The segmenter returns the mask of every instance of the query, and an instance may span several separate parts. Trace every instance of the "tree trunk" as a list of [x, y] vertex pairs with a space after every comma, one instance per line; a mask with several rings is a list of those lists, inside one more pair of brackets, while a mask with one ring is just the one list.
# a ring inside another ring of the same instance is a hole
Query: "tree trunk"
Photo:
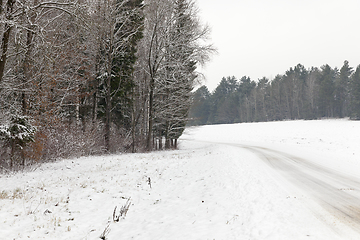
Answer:
[[159, 150], [162, 150], [163, 148], [162, 140], [162, 136], [160, 136], [159, 139]]
[[111, 119], [110, 121], [111, 115], [111, 89], [110, 91], [111, 85], [111, 78], [110, 74], [107, 78], [106, 83], [107, 91], [106, 96], [106, 100], [105, 119], [105, 132], [104, 136], [105, 140], [105, 149], [108, 151], [106, 152], [110, 152], [110, 125]]
[[21, 149], [21, 153], [22, 163], [23, 169], [25, 169], [25, 166], [26, 162], [24, 149]]
[[112, 67], [113, 62], [114, 40], [114, 34], [113, 30], [110, 26], [109, 28], [110, 32], [109, 47], [107, 55], [107, 76], [105, 85], [106, 87], [106, 91], [105, 102], [106, 106], [105, 113], [105, 147], [107, 151], [107, 152], [111, 152], [111, 135], [110, 131], [111, 117], [111, 108], [112, 110], [111, 97], [112, 92], [111, 89]]
[[[92, 113], [92, 118], [93, 124], [96, 122], [97, 118], [97, 90], [96, 90], [93, 95], [93, 99], [91, 100], [93, 100]], [[97, 89], [97, 86], [96, 87]]]
[[135, 129], [136, 125], [135, 116], [135, 111], [134, 98], [132, 93], [132, 108], [131, 115], [132, 119], [131, 128], [132, 141], [131, 148], [132, 153], [135, 153], [135, 148], [136, 136]]
[[[8, 45], [10, 37], [11, 29], [12, 31], [12, 26], [7, 23], [5, 25], [5, 31], [3, 34], [2, 39], [2, 43], [1, 48], [2, 54], [0, 60], [0, 83], [2, 82], [5, 70], [5, 67], [7, 59], [7, 55]], [[7, 20], [11, 21], [12, 19], [12, 15], [13, 7], [15, 3], [15, 0], [8, 0], [6, 10]]]
[[76, 125], [78, 128], [81, 124], [80, 119], [80, 100], [79, 93], [77, 93], [76, 100], [75, 110], [76, 120]]
[[[31, 77], [32, 74], [30, 69], [31, 65], [31, 55], [33, 48], [33, 44], [34, 34], [33, 30], [32, 32], [33, 26], [32, 25], [28, 26], [27, 34], [26, 47], [26, 51], [25, 55], [23, 69], [24, 67], [24, 78], [23, 80], [24, 84], [24, 88], [26, 88], [26, 83], [30, 81]], [[26, 89], [23, 89], [22, 98], [22, 104], [23, 114], [26, 115], [28, 106], [27, 102]], [[36, 14], [32, 12], [32, 15], [30, 19], [32, 23], [30, 24], [34, 23], [36, 18]], [[34, 0], [34, 5], [38, 5], [38, 0]]]
[[11, 142], [11, 149], [10, 164], [10, 170], [13, 170], [14, 161], [15, 151], [15, 140], [10, 140]]
[[0, 0], [0, 14], [4, 13], [3, 12], [3, 0]]
[[154, 89], [154, 80], [152, 77], [150, 85], [149, 102], [149, 111], [148, 128], [147, 142], [146, 147], [147, 151], [151, 151], [152, 149], [152, 139], [153, 121], [153, 107]]

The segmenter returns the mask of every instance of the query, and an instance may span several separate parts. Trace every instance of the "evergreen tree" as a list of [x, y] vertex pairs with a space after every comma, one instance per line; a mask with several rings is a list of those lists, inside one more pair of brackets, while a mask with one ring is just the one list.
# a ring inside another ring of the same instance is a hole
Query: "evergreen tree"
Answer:
[[[237, 108], [229, 106], [231, 102], [230, 98], [233, 93], [237, 92], [239, 86], [236, 78], [234, 76], [230, 77], [223, 77], [221, 81], [217, 87], [214, 91], [211, 97], [211, 110], [209, 118], [209, 122], [217, 124], [222, 123], [232, 123], [233, 117], [228, 116], [229, 114], [233, 116], [235, 111], [237, 111]], [[237, 105], [237, 101], [235, 104]]]
[[339, 76], [336, 80], [335, 91], [335, 116], [339, 117], [343, 117], [347, 115], [346, 103], [349, 101], [349, 92], [348, 94], [349, 89], [350, 77], [353, 71], [353, 69], [349, 66], [349, 62], [344, 60], [344, 64], [340, 70]]
[[123, 127], [128, 130], [131, 126], [131, 105], [130, 96], [134, 83], [132, 78], [133, 66], [136, 60], [136, 46], [138, 42], [142, 37], [143, 18], [142, 13], [142, 0], [117, 0], [113, 2], [106, 2], [103, 7], [104, 18], [100, 26], [101, 35], [103, 39], [99, 52], [100, 59], [98, 70], [98, 78], [102, 84], [99, 84], [100, 100], [98, 106], [100, 110], [99, 115], [104, 121], [104, 133], [105, 147], [107, 151], [114, 151], [111, 145], [111, 124], [117, 125], [117, 128]]
[[29, 143], [34, 141], [36, 131], [36, 127], [32, 126], [27, 116], [12, 115], [9, 125], [0, 125], [0, 140], [4, 140], [5, 144], [5, 147], [11, 147], [10, 164], [10, 169], [12, 169], [14, 164], [15, 156], [16, 152], [20, 152], [20, 157], [22, 161], [22, 165], [25, 166], [25, 162], [24, 149], [25, 145]]
[[309, 70], [308, 75], [306, 81], [305, 96], [307, 100], [306, 102], [305, 109], [306, 114], [305, 115], [305, 119], [314, 119], [318, 117], [318, 101], [319, 83], [320, 74], [321, 74], [319, 69], [313, 67]]
[[352, 119], [360, 120], [360, 65], [359, 65], [353, 75], [351, 79], [351, 113], [350, 115]]
[[210, 101], [209, 103], [210, 97], [210, 93], [207, 87], [206, 86], [202, 86], [196, 90], [193, 95], [192, 105], [190, 109], [189, 116], [189, 125], [202, 125], [207, 124], [209, 116], [210, 110]]
[[237, 91], [239, 96], [239, 118], [240, 122], [249, 122], [253, 121], [252, 106], [253, 103], [251, 101], [252, 92], [253, 92], [257, 84], [248, 77], [245, 76], [240, 79], [239, 87]]
[[[115, 37], [121, 37], [126, 38], [127, 42], [122, 47], [116, 51], [121, 51], [121, 53], [113, 58], [112, 68], [113, 68], [112, 72], [115, 73], [112, 77], [111, 84], [111, 92], [114, 93], [112, 97], [113, 117], [113, 122], [119, 126], [117, 127], [125, 127], [128, 131], [131, 126], [131, 118], [132, 100], [131, 102], [132, 90], [135, 84], [133, 78], [134, 66], [137, 59], [136, 55], [138, 42], [143, 36], [143, 24], [144, 18], [142, 12], [143, 5], [142, 0], [130, 0], [118, 11], [122, 11], [125, 17], [122, 21], [117, 21], [115, 28]], [[120, 2], [124, 0], [116, 0]]]
[[335, 81], [337, 73], [337, 69], [333, 69], [328, 65], [327, 64], [322, 67], [322, 71], [319, 80], [319, 112], [320, 116], [318, 117], [333, 117], [334, 115], [334, 101]]
[[290, 68], [283, 77], [284, 87], [282, 93], [284, 97], [284, 101], [286, 112], [285, 111], [286, 118], [291, 119], [298, 119], [303, 117], [304, 115], [303, 111], [306, 99], [305, 94], [306, 85], [307, 71], [303, 65], [299, 64], [293, 68]]

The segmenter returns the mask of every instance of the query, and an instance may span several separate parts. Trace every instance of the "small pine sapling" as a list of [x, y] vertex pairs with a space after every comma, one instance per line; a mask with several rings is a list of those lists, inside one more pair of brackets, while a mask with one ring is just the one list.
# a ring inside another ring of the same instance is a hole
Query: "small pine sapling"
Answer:
[[14, 167], [13, 166], [13, 161], [16, 150], [20, 150], [21, 156], [23, 161], [22, 163], [24, 167], [25, 163], [25, 159], [23, 149], [25, 146], [27, 144], [35, 141], [35, 134], [37, 130], [36, 127], [32, 126], [28, 117], [25, 116], [13, 115], [8, 125], [0, 125], [0, 140], [4, 140], [7, 145], [11, 147], [11, 157], [10, 168]]

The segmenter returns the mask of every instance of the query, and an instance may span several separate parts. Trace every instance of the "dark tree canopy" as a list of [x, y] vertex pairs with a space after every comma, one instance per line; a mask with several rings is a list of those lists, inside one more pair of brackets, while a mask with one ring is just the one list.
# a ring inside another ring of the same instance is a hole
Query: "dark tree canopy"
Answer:
[[291, 68], [282, 75], [278, 75], [273, 79], [262, 78], [255, 81], [245, 76], [239, 80], [234, 77], [223, 77], [216, 89], [205, 97], [201, 97], [205, 87], [199, 88], [193, 95], [193, 105], [190, 111], [190, 115], [193, 119], [188, 123], [191, 125], [214, 124], [266, 121], [275, 121], [289, 119], [311, 119], [335, 117], [350, 117], [353, 119], [360, 119], [360, 68], [358, 67], [354, 73], [347, 60], [339, 71], [337, 68], [332, 68], [327, 64], [318, 69], [314, 67], [307, 69], [301, 64]]

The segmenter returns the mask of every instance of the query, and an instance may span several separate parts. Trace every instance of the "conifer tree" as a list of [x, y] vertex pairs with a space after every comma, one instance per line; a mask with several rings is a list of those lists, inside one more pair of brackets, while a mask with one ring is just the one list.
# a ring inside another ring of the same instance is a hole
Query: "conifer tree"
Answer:
[[350, 77], [353, 71], [353, 69], [349, 66], [349, 62], [344, 60], [344, 64], [340, 70], [339, 75], [340, 76], [336, 79], [335, 92], [335, 113], [337, 117], [341, 117], [341, 118], [347, 115], [346, 103], [349, 101], [349, 91]]
[[194, 93], [192, 99], [193, 97], [192, 105], [190, 109], [189, 116], [189, 125], [203, 125], [207, 123], [208, 121], [209, 116], [210, 112], [210, 93], [207, 87], [205, 86], [201, 86], [201, 87], [197, 89]]
[[351, 118], [353, 119], [360, 120], [360, 65], [359, 65], [353, 75], [351, 79]]
[[132, 90], [135, 84], [133, 78], [134, 66], [137, 59], [136, 55], [138, 42], [142, 38], [143, 24], [143, 20], [144, 20], [142, 12], [143, 5], [142, 4], [143, 0], [131, 0], [125, 4], [120, 11], [125, 11], [125, 15], [129, 17], [122, 21], [117, 22], [115, 29], [119, 37], [127, 38], [128, 43], [120, 48], [121, 53], [113, 58], [113, 73], [117, 73], [112, 77], [111, 90], [113, 93], [112, 100], [114, 122], [129, 130], [131, 123], [131, 107], [132, 103], [131, 100]]
[[128, 128], [132, 119], [127, 118], [131, 109], [130, 102], [130, 97], [131, 91], [134, 85], [132, 78], [133, 66], [136, 60], [135, 54], [137, 42], [141, 39], [143, 22], [142, 11], [142, 1], [136, 0], [115, 0], [113, 1], [105, 1], [103, 5], [99, 6], [102, 10], [99, 16], [102, 20], [100, 22], [100, 35], [102, 39], [99, 51], [99, 57], [98, 78], [102, 84], [99, 84], [100, 100], [98, 106], [100, 110], [99, 114], [104, 120], [104, 131], [105, 149], [110, 152], [114, 151], [111, 145], [111, 124], [113, 123], [123, 126], [125, 122]]
[[337, 71], [336, 69], [333, 69], [327, 64], [322, 67], [322, 71], [319, 80], [319, 109], [320, 117], [333, 117], [334, 113], [334, 100], [335, 82]]

